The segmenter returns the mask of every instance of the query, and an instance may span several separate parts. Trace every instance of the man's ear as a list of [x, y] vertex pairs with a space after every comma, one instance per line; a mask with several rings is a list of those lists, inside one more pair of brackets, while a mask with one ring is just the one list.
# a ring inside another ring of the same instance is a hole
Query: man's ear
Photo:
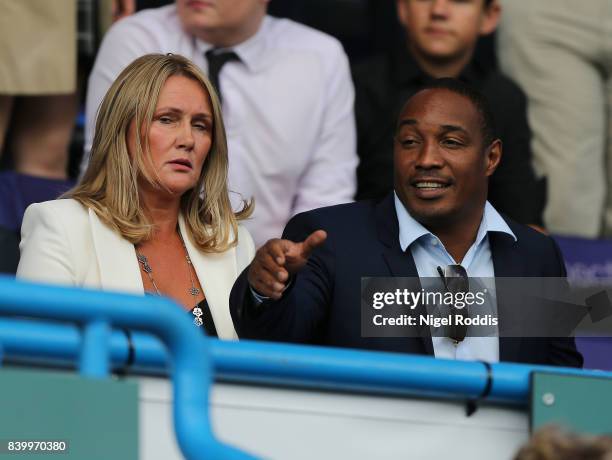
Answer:
[[499, 139], [495, 139], [487, 148], [485, 153], [486, 169], [486, 176], [489, 177], [494, 173], [500, 162], [502, 157], [502, 141]]
[[396, 0], [396, 4], [397, 16], [400, 23], [405, 27], [408, 21], [408, 9], [406, 3], [407, 0]]
[[480, 36], [488, 35], [494, 32], [498, 25], [501, 17], [501, 13], [502, 9], [500, 4], [498, 0], [493, 0], [489, 6], [485, 6], [485, 8], [480, 28]]

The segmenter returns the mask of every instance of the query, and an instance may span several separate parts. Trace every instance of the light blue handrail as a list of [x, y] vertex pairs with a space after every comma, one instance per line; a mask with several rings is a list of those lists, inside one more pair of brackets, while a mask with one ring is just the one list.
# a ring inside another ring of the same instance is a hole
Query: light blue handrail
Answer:
[[[71, 338], [78, 337], [80, 351], [73, 349], [73, 357], [79, 353], [79, 368], [82, 375], [92, 378], [100, 378], [108, 376], [112, 352], [108, 347], [113, 345], [111, 325], [138, 330], [148, 331], [156, 335], [168, 348], [171, 358], [171, 372], [173, 383], [175, 431], [180, 448], [187, 459], [244, 459], [252, 457], [215, 439], [209, 419], [209, 391], [212, 380], [212, 368], [207, 340], [191, 323], [182, 310], [170, 300], [157, 297], [146, 297], [33, 284], [0, 277], [0, 314], [44, 318], [78, 323], [81, 328], [73, 329]], [[24, 328], [30, 330], [29, 339], [30, 352], [39, 352], [42, 341], [36, 339], [38, 328], [32, 320], [13, 320], [13, 322], [22, 322]], [[5, 334], [0, 334], [0, 346], [6, 350], [8, 341]], [[58, 351], [67, 338], [60, 338], [51, 351]]]
[[[216, 379], [231, 381], [329, 389], [341, 391], [360, 391], [384, 394], [400, 394], [464, 399], [478, 397], [487, 385], [487, 370], [482, 363], [443, 360], [420, 356], [249, 341], [231, 342], [208, 339], [206, 345]], [[73, 325], [55, 324], [0, 318], [0, 343], [5, 347], [5, 359], [18, 360], [36, 357], [69, 363], [78, 360], [83, 341], [79, 328]], [[533, 370], [543, 370], [551, 372], [612, 377], [612, 373], [505, 363], [492, 364], [492, 386], [488, 400], [510, 403], [526, 404], [529, 396], [529, 379]], [[148, 334], [134, 333], [132, 340], [136, 351], [134, 368], [145, 371], [164, 372], [168, 369], [169, 357], [165, 347], [157, 338]], [[111, 331], [109, 341], [109, 361], [112, 366], [121, 368], [126, 361], [128, 348], [125, 335], [119, 331]], [[147, 317], [153, 317], [155, 313], [147, 299]], [[42, 300], [36, 307], [34, 315], [44, 309]], [[191, 333], [199, 334], [187, 320]], [[0, 305], [4, 302], [0, 284]], [[211, 378], [208, 373], [206, 383]]]

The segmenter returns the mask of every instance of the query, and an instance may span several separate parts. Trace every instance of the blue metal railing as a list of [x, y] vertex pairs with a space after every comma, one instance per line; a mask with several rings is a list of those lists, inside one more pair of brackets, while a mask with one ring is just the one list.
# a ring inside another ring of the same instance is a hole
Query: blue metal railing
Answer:
[[[213, 434], [209, 418], [209, 391], [212, 380], [212, 369], [207, 340], [193, 326], [182, 310], [169, 300], [157, 297], [148, 298], [136, 296], [60, 287], [36, 285], [0, 277], [0, 314], [43, 318], [78, 323], [80, 327], [72, 330], [71, 338], [78, 336], [80, 351], [74, 350], [73, 357], [79, 356], [79, 368], [82, 375], [92, 378], [102, 378], [108, 376], [113, 355], [109, 348], [112, 343], [111, 324], [121, 327], [152, 332], [163, 341], [169, 350], [174, 393], [174, 422], [178, 444], [187, 459], [220, 458], [242, 459], [251, 457], [235, 448], [223, 444], [216, 440]], [[28, 341], [29, 353], [36, 354], [43, 342], [37, 339], [37, 334], [43, 332], [30, 319], [13, 320], [13, 324], [20, 321], [30, 332], [24, 342]], [[50, 351], [49, 356], [60, 350], [66, 339], [58, 337], [58, 341]], [[6, 350], [10, 342], [3, 333], [0, 337], [0, 346]]]
[[[381, 394], [428, 396], [464, 399], [478, 397], [486, 386], [487, 374], [485, 366], [478, 362], [452, 361], [419, 356], [250, 341], [231, 342], [208, 339], [208, 348], [215, 379], [232, 382], [326, 389], [337, 391], [358, 391]], [[6, 359], [31, 362], [34, 355], [44, 363], [51, 361], [66, 365], [78, 360], [81, 341], [78, 326], [45, 323], [34, 321], [27, 322], [0, 317], [0, 342], [4, 343]], [[559, 373], [612, 377], [612, 373], [543, 366], [524, 365], [511, 363], [493, 363], [492, 367], [493, 385], [488, 400], [505, 403], [524, 404], [528, 403], [530, 374], [536, 369]], [[163, 343], [152, 335], [133, 333], [132, 342], [136, 353], [132, 368], [134, 373], [167, 373], [170, 359]], [[128, 346], [125, 336], [122, 331], [112, 331], [109, 344], [110, 360], [113, 367], [122, 368], [127, 360]]]
[[[250, 341], [234, 342], [202, 339], [202, 335], [187, 321], [189, 341], [204, 342], [205, 354], [190, 344], [190, 352], [200, 353], [199, 360], [210, 359], [215, 377], [219, 380], [303, 387], [322, 388], [340, 391], [359, 391], [387, 394], [430, 396], [450, 398], [474, 398], [481, 394], [487, 383], [487, 371], [483, 363], [443, 360], [430, 357]], [[82, 355], [83, 338], [80, 327], [74, 325], [0, 318], [0, 349], [4, 347], [5, 359], [32, 361], [32, 357], [64, 363], [75, 363]], [[536, 369], [560, 373], [603, 376], [612, 378], [612, 373], [495, 362], [492, 366], [493, 383], [488, 400], [509, 403], [527, 404], [530, 374]], [[170, 368], [171, 358], [162, 342], [150, 334], [134, 333], [131, 339], [135, 350], [134, 372], [166, 373]], [[12, 290], [20, 289], [25, 300], [21, 302], [36, 306], [27, 311], [15, 309], [25, 315], [38, 316], [47, 309], [44, 296], [53, 293], [71, 297], [70, 305], [78, 306], [81, 316], [92, 319], [89, 303], [81, 290], [41, 287], [22, 283], [8, 284]], [[123, 367], [128, 355], [128, 343], [122, 331], [111, 331], [108, 340], [108, 361], [112, 367]], [[146, 319], [155, 322], [157, 299], [120, 295], [119, 299], [127, 299], [119, 306], [123, 310], [129, 310], [132, 304], [146, 306]], [[0, 313], [6, 303], [5, 281], [0, 278]], [[96, 292], [95, 297], [106, 306], [115, 295]], [[202, 385], [208, 385], [211, 379], [209, 371], [202, 379]], [[134, 313], [134, 321], [140, 325], [139, 313]], [[157, 328], [165, 328], [163, 315]], [[173, 309], [182, 317], [182, 311], [172, 305]], [[34, 298], [34, 291], [42, 294]]]
[[[453, 361], [421, 356], [250, 341], [232, 342], [207, 339], [189, 321], [182, 310], [170, 301], [158, 298], [133, 296], [36, 285], [0, 278], [0, 313], [57, 319], [79, 324], [44, 322], [35, 320], [0, 317], [0, 358], [13, 361], [39, 359], [45, 362], [54, 361], [61, 364], [77, 363], [84, 374], [94, 377], [108, 376], [109, 367], [123, 367], [128, 357], [128, 344], [124, 332], [110, 330], [109, 324], [137, 330], [148, 330], [157, 336], [137, 332], [132, 335], [135, 358], [133, 366], [135, 372], [169, 372], [174, 379], [175, 427], [180, 447], [188, 458], [237, 458], [245, 454], [216, 443], [211, 431], [208, 413], [208, 393], [213, 374], [216, 379], [239, 382], [385, 394], [467, 399], [477, 398], [487, 386], [488, 373], [484, 363]], [[505, 403], [526, 404], [529, 398], [530, 376], [534, 370], [612, 378], [612, 373], [495, 362], [491, 367], [492, 386], [487, 400]]]

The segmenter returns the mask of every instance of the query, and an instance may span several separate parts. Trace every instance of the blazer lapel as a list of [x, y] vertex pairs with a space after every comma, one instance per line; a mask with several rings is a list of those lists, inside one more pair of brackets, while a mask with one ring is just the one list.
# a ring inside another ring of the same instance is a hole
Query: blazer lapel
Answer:
[[98, 262], [100, 277], [100, 287], [104, 290], [128, 291], [130, 292], [144, 294], [144, 290], [134, 246], [101, 221], [92, 209], [88, 209], [89, 218], [96, 257]]
[[[495, 278], [502, 278], [519, 277], [526, 273], [522, 268], [524, 263], [519, 256], [515, 247], [516, 242], [508, 235], [500, 233], [490, 232], [489, 238]], [[520, 337], [499, 337], [500, 357], [500, 361], [509, 361], [516, 362], [521, 361], [520, 356], [520, 351], [522, 340]], [[498, 316], [500, 325], [504, 325], [504, 317], [509, 317], [512, 313], [513, 306], [505, 302], [505, 299], [512, 297], [505, 294], [503, 290], [503, 286], [496, 284]]]
[[185, 242], [186, 247], [207, 300], [219, 338], [226, 339], [238, 339], [229, 310], [229, 293], [238, 274], [234, 247], [222, 253], [204, 253], [197, 248], [188, 237], [189, 233], [186, 228], [182, 214], [179, 218], [179, 226]]
[[[399, 226], [395, 209], [393, 193], [391, 194], [377, 205], [375, 212], [378, 236], [383, 245], [383, 251], [382, 255], [389, 269], [391, 276], [396, 277], [418, 278], [418, 273], [414, 259], [409, 251], [403, 252], [399, 243]], [[434, 355], [433, 345], [429, 328], [422, 328], [420, 338], [428, 355]], [[418, 289], [420, 289], [420, 282], [417, 281]], [[423, 308], [420, 304], [418, 308]]]

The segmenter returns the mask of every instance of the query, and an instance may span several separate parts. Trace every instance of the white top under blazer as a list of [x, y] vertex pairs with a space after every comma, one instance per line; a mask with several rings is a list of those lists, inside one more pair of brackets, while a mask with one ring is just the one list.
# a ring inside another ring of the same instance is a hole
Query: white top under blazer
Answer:
[[[120, 291], [145, 295], [139, 264], [137, 260], [134, 245], [102, 222], [94, 212], [72, 199], [63, 199], [30, 205], [26, 210], [22, 224], [20, 250], [21, 254], [16, 277], [30, 281], [78, 287], [95, 288], [111, 291]], [[255, 252], [253, 241], [247, 230], [239, 225], [237, 246], [222, 253], [204, 253], [196, 248], [189, 237], [184, 238], [186, 247], [208, 302], [219, 338], [226, 339], [237, 339], [229, 309], [229, 295], [235, 279], [251, 261]], [[179, 215], [179, 226], [183, 235], [188, 235], [183, 218]]]

